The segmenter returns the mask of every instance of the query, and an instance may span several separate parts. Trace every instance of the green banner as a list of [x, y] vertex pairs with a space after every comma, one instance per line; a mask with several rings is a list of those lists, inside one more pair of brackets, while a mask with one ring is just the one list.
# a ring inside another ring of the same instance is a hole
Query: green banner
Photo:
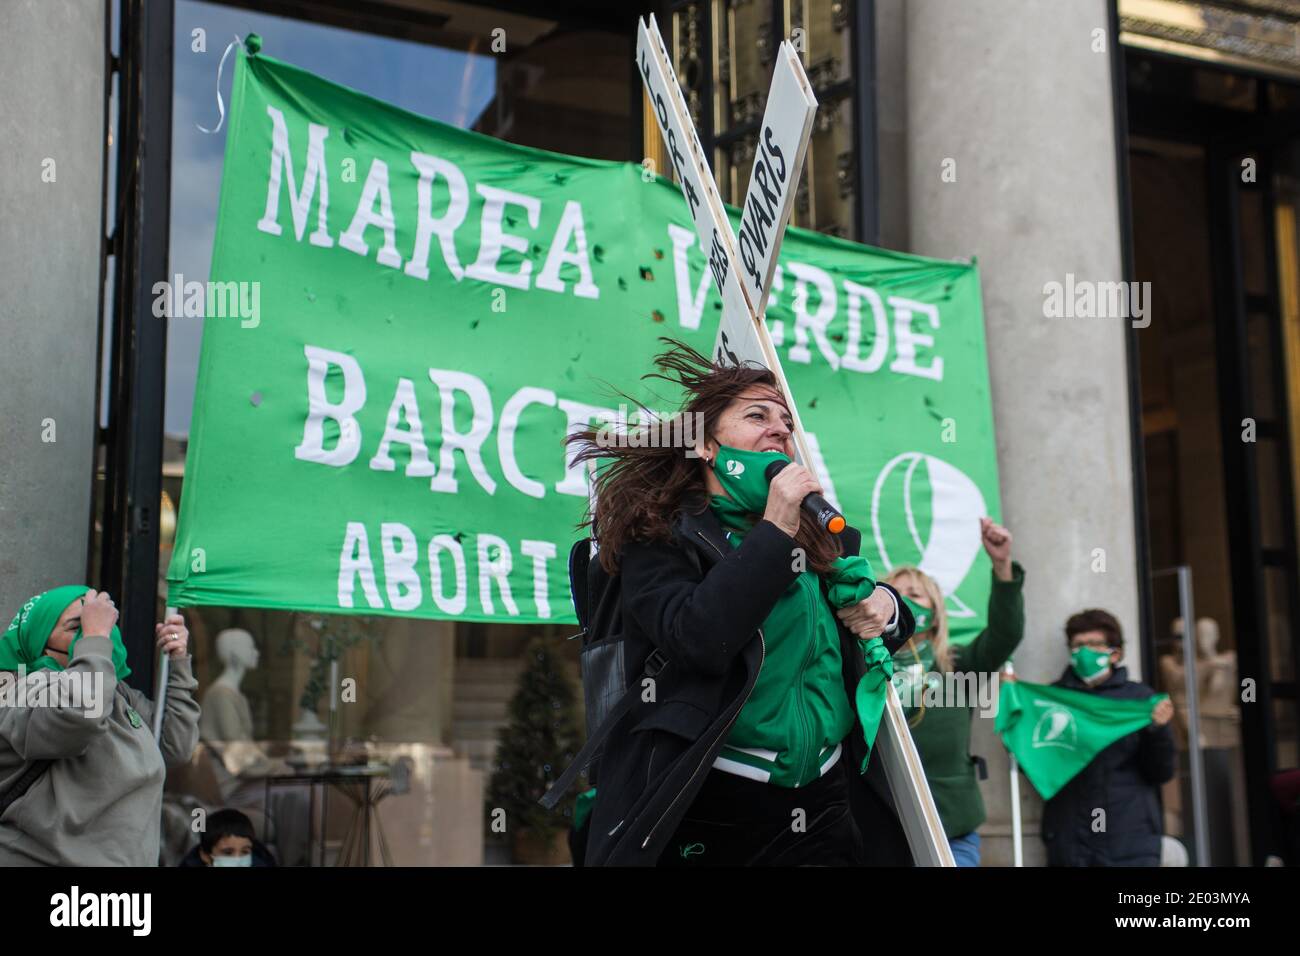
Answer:
[[1137, 700], [1115, 699], [1069, 689], [1017, 681], [1002, 681], [995, 727], [1008, 750], [1016, 756], [1021, 770], [1045, 800], [1050, 799], [1110, 744], [1150, 724], [1154, 706], [1168, 695], [1160, 694]]
[[[561, 439], [575, 426], [620, 416], [615, 387], [630, 391], [648, 408], [670, 412], [679, 396], [639, 383], [665, 334], [710, 354], [721, 305], [679, 189], [633, 164], [589, 160], [520, 147], [413, 115], [265, 56], [240, 54], [235, 74], [219, 214], [209, 284], [179, 282], [169, 293], [169, 314], [206, 314], [177, 540], [169, 572], [170, 602], [519, 622], [573, 621], [565, 561], [589, 493], [585, 473], [567, 460]], [[918, 562], [938, 579], [950, 601], [955, 639], [972, 636], [983, 625], [990, 566], [979, 545], [978, 516], [1000, 514], [978, 272], [972, 264], [922, 259], [791, 228], [783, 245], [768, 323], [831, 496], [863, 533], [864, 551], [877, 569]]]

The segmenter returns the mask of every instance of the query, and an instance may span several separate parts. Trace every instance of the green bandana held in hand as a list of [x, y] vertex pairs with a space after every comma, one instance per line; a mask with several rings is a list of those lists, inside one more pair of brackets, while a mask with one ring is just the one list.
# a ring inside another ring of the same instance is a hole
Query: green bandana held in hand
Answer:
[[1110, 661], [1110, 652], [1085, 646], [1081, 646], [1073, 651], [1071, 655], [1071, 665], [1074, 672], [1087, 686], [1094, 686], [1105, 680], [1109, 675], [1111, 670]]
[[721, 444], [711, 468], [729, 498], [749, 513], [762, 516], [766, 508], [769, 486], [765, 471], [770, 464], [777, 461], [790, 462], [789, 456], [779, 452], [761, 452], [738, 449]]
[[[886, 702], [889, 684], [894, 672], [892, 659], [880, 636], [864, 640], [858, 639], [864, 654], [866, 671], [855, 689], [854, 704], [862, 729], [867, 750], [859, 771], [865, 774], [875, 742]], [[860, 556], [847, 556], [836, 559], [827, 578], [829, 601], [834, 608], [843, 609], [868, 598], [876, 587], [869, 561]]]
[[855, 705], [863, 731], [867, 751], [859, 772], [866, 772], [886, 703], [887, 689], [893, 674], [893, 661], [881, 637], [874, 637], [862, 643], [867, 670], [859, 682], [855, 692]]
[[[21, 665], [28, 672], [45, 669], [64, 670], [63, 666], [45, 651], [47, 643], [64, 610], [91, 589], [82, 584], [55, 588], [29, 599], [15, 616], [0, 640], [0, 671], [17, 671]], [[113, 644], [112, 657], [118, 681], [132, 673], [126, 663], [126, 650], [118, 627], [114, 626], [110, 636]], [[70, 660], [82, 633], [79, 628], [67, 651]]]

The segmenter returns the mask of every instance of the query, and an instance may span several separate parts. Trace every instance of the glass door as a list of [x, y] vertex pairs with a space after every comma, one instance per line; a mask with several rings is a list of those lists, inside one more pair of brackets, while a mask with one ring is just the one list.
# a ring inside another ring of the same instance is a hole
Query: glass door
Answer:
[[1276, 770], [1296, 765], [1296, 677], [1298, 562], [1293, 454], [1300, 445], [1293, 430], [1300, 422], [1300, 319], [1296, 314], [1297, 138], [1273, 117], [1261, 117], [1210, 143], [1207, 167], [1214, 280], [1214, 322], [1222, 412], [1221, 427], [1242, 732], [1253, 862], [1260, 864], [1277, 846], [1269, 783]]

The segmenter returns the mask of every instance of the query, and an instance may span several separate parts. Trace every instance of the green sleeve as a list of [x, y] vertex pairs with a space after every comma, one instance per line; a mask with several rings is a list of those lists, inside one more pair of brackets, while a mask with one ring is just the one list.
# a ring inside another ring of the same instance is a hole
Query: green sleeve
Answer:
[[954, 670], [981, 672], [991, 672], [999, 670], [1022, 640], [1024, 628], [1024, 614], [1023, 595], [1024, 569], [1018, 562], [1013, 562], [1011, 581], [1002, 581], [994, 575], [988, 605], [988, 620], [986, 628], [969, 644], [954, 649]]

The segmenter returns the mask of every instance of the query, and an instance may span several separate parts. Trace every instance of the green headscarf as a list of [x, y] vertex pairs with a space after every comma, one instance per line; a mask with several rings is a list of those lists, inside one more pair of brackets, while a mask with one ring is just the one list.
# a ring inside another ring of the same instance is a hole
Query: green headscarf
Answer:
[[[28, 600], [18, 612], [0, 639], [0, 671], [17, 671], [21, 665], [29, 672], [45, 669], [64, 670], [63, 665], [45, 653], [45, 647], [62, 613], [73, 601], [85, 596], [89, 588], [83, 585], [72, 585], [51, 589]], [[112, 656], [118, 681], [126, 678], [131, 672], [126, 662], [126, 651], [118, 626], [113, 626], [110, 636], [113, 645]], [[82, 633], [79, 628], [67, 652], [70, 660]]]

